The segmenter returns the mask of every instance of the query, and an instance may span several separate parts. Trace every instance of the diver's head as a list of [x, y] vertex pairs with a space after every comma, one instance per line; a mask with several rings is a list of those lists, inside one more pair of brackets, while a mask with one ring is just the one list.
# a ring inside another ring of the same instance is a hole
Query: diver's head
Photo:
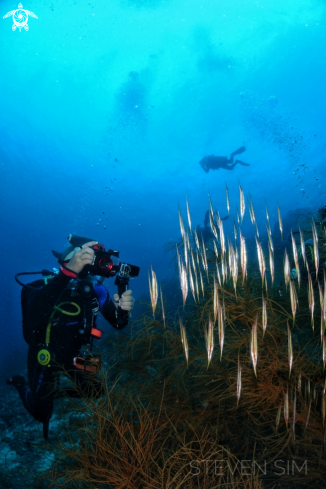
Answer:
[[207, 165], [207, 157], [203, 157], [205, 158], [202, 158], [199, 162], [200, 165], [207, 174], [209, 171], [209, 169]]
[[84, 244], [95, 240], [91, 238], [81, 236], [72, 234], [70, 234], [68, 238], [68, 240], [70, 243], [62, 252], [58, 252], [54, 250], [52, 250], [53, 255], [58, 259], [59, 264], [67, 263], [72, 257], [76, 249], [80, 249]]

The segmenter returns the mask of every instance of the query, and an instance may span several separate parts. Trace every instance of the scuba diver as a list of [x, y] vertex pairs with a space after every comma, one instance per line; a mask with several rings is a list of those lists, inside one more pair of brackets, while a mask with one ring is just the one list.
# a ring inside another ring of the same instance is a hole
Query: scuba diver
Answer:
[[[60, 270], [54, 275], [49, 271], [23, 273], [17, 274], [15, 278], [18, 283], [23, 286], [21, 297], [24, 339], [29, 344], [28, 359], [28, 376], [29, 390], [23, 375], [15, 375], [5, 383], [16, 387], [25, 409], [38, 421], [43, 423], [43, 437], [48, 438], [49, 421], [52, 415], [54, 399], [61, 397], [88, 398], [100, 398], [104, 393], [104, 388], [96, 374], [100, 372], [101, 362], [99, 357], [90, 353], [94, 337], [100, 339], [103, 333], [95, 326], [98, 310], [115, 329], [123, 329], [128, 323], [129, 315], [134, 306], [134, 300], [131, 290], [127, 290], [129, 279], [138, 275], [140, 268], [127, 264], [121, 264], [118, 252], [110, 250], [106, 252], [103, 246], [91, 239], [71, 234], [68, 238], [71, 244], [62, 253], [53, 251], [60, 265]], [[114, 294], [112, 300], [107, 290], [103, 285], [103, 278], [115, 276], [119, 294]], [[24, 284], [16, 278], [20, 275], [32, 274], [51, 275], [45, 279], [37, 280], [29, 284]], [[60, 373], [69, 378], [73, 383], [73, 387], [59, 388]], [[81, 351], [84, 344], [87, 351]]]
[[232, 153], [231, 152], [230, 158], [225, 157], [221, 156], [216, 156], [212, 155], [203, 157], [199, 163], [205, 172], [208, 173], [210, 169], [213, 170], [217, 170], [221, 168], [228, 170], [232, 170], [238, 164], [245, 166], [250, 166], [250, 164], [245, 163], [237, 159], [233, 164], [234, 159], [234, 155], [235, 156], [242, 153], [247, 149], [243, 146]]
[[[204, 227], [197, 225], [196, 228], [197, 236], [202, 238], [205, 243], [210, 239], [214, 239], [214, 235], [211, 229], [209, 222], [209, 210], [207, 210], [205, 214], [204, 223]], [[228, 216], [221, 218], [222, 221], [224, 221], [230, 217]], [[214, 220], [214, 224], [216, 225], [216, 223]]]

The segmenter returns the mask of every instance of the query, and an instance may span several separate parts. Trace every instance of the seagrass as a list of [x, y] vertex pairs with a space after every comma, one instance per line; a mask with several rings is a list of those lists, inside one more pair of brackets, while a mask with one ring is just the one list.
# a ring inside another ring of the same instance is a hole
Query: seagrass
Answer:
[[[165, 325], [159, 302], [154, 317], [149, 306], [133, 324], [128, 333], [112, 337], [103, 348], [103, 358], [109, 359], [101, 374], [106, 395], [99, 399], [71, 400], [73, 419], [69, 425], [62, 419], [64, 430], [57, 443], [57, 458], [50, 471], [42, 475], [44, 487], [144, 489], [220, 488], [325, 487], [326, 479], [324, 402], [325, 398], [325, 374], [323, 365], [320, 328], [323, 312], [318, 296], [317, 280], [324, 277], [314, 277], [315, 300], [315, 330], [312, 329], [306, 282], [297, 287], [299, 306], [293, 322], [289, 292], [284, 282], [280, 259], [273, 285], [269, 279], [263, 287], [256, 263], [249, 264], [245, 281], [240, 274], [235, 288], [230, 276], [219, 288], [220, 299], [223, 303], [225, 324], [225, 340], [221, 357], [217, 326], [214, 330], [214, 348], [211, 361], [208, 365], [204, 331], [213, 312], [213, 278], [216, 267], [216, 258], [213, 247], [207, 244], [208, 271], [202, 269], [205, 279], [205, 292], [200, 297], [176, 308], [180, 292], [172, 288], [162, 295], [173, 297], [173, 308], [165, 298]], [[245, 475], [238, 464], [247, 459], [258, 467], [272, 467], [278, 460], [293, 461], [301, 468], [306, 463], [307, 473], [287, 471], [281, 476], [270, 470], [251, 470]], [[258, 352], [257, 377], [254, 372], [250, 353], [251, 330], [256, 317], [258, 321]], [[317, 224], [319, 257], [322, 264], [326, 259], [324, 227]], [[187, 363], [181, 341], [179, 324], [180, 318], [185, 326], [189, 348], [189, 359]], [[262, 328], [262, 295], [266, 298], [268, 320], [265, 335]], [[291, 331], [293, 346], [293, 365], [290, 373], [288, 345], [288, 323]], [[241, 366], [241, 396], [237, 402], [238, 358]], [[289, 414], [286, 420], [286, 402]], [[221, 472], [221, 463], [226, 471]]]

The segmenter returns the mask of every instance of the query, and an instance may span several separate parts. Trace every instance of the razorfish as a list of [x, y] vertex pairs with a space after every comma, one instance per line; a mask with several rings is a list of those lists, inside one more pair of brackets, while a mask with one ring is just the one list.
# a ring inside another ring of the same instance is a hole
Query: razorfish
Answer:
[[244, 216], [245, 208], [245, 200], [243, 191], [241, 187], [242, 186], [239, 186], [240, 198], [240, 207], [241, 223], [242, 221]]
[[200, 282], [203, 298], [204, 296], [204, 284], [202, 274], [200, 269], [199, 273], [200, 277]]
[[164, 327], [164, 328], [166, 327], [165, 316], [164, 305], [162, 293], [162, 289], [160, 287], [160, 296], [161, 302], [162, 316]]
[[296, 414], [296, 410], [297, 396], [296, 391], [295, 389], [293, 404], [293, 420], [292, 424], [293, 440], [295, 440], [295, 432]]
[[321, 337], [321, 341], [323, 341], [324, 333], [325, 329], [324, 312], [324, 296], [321, 285], [320, 284], [318, 280], [319, 296], [320, 300], [321, 316], [320, 331]]
[[265, 203], [266, 218], [269, 224], [269, 222], [270, 222], [268, 209], [266, 204]]
[[217, 275], [219, 286], [223, 285], [222, 284], [222, 282], [220, 273], [219, 269], [219, 265], [216, 260], [216, 267]]
[[263, 336], [263, 338], [267, 327], [267, 304], [266, 299], [263, 294], [262, 297], [262, 320]]
[[285, 249], [284, 256], [284, 277], [286, 285], [288, 285], [290, 281], [290, 264], [287, 252]]
[[274, 254], [272, 248], [271, 250], [270, 242], [269, 245], [269, 261], [270, 271], [272, 283], [274, 282]]
[[237, 207], [236, 206], [237, 221], [239, 225], [241, 224], [239, 212]]
[[235, 221], [233, 221], [234, 229], [234, 238], [236, 241], [237, 237], [237, 232], [236, 225]]
[[242, 385], [241, 380], [241, 372], [240, 357], [238, 353], [238, 364], [237, 381], [237, 406], [238, 404], [240, 399], [241, 393], [241, 389]]
[[259, 234], [258, 227], [256, 219], [253, 205], [252, 200], [250, 194], [249, 197], [249, 212], [251, 221], [256, 230], [256, 233], [259, 238]]
[[258, 259], [260, 272], [262, 280], [262, 285], [264, 282], [264, 278], [266, 269], [264, 256], [263, 253], [261, 245], [256, 236], [256, 240]]
[[179, 218], [180, 229], [182, 237], [183, 239], [185, 231], [185, 230], [183, 221], [181, 213], [180, 208], [178, 208]]
[[195, 243], [198, 250], [200, 249], [200, 246], [197, 232], [196, 231], [195, 229], [194, 231]]
[[194, 256], [192, 248], [191, 249], [191, 260], [194, 272], [196, 275], [196, 265]]
[[188, 267], [188, 236], [186, 231], [183, 237], [184, 249], [184, 255], [186, 267]]
[[269, 223], [266, 223], [267, 234], [269, 243], [269, 245], [272, 251], [274, 252], [273, 242], [272, 239], [272, 235], [270, 225]]
[[253, 326], [252, 325], [251, 343], [250, 347], [252, 362], [255, 374], [256, 378], [257, 377], [256, 366], [257, 368], [258, 355], [258, 351], [257, 332], [257, 327], [258, 317], [256, 316]]
[[178, 263], [179, 277], [181, 274], [181, 258], [179, 252], [177, 244], [176, 246], [177, 258]]
[[190, 263], [189, 262], [188, 272], [190, 287], [195, 303], [196, 301], [195, 285], [194, 281]]
[[214, 336], [213, 332], [214, 328], [214, 324], [209, 317], [209, 321], [207, 330], [207, 332], [205, 328], [205, 337], [208, 360], [208, 363], [207, 368], [209, 365], [212, 357], [214, 346]]
[[185, 327], [184, 327], [181, 318], [180, 320], [180, 324], [181, 340], [184, 350], [185, 357], [186, 357], [187, 364], [188, 366], [189, 354], [189, 350], [188, 341], [187, 339]]
[[277, 413], [275, 425], [276, 425], [276, 430], [277, 430], [279, 425], [281, 414], [282, 407], [282, 403], [280, 403]]
[[312, 227], [313, 243], [314, 257], [316, 273], [316, 277], [318, 276], [319, 262], [318, 240], [318, 236], [316, 228], [314, 221], [312, 221]]
[[298, 254], [296, 245], [295, 240], [291, 229], [291, 236], [293, 253], [293, 257], [295, 265], [299, 287], [300, 285], [300, 280], [301, 278], [299, 265]]
[[[216, 230], [213, 218], [211, 214], [209, 214], [209, 220], [211, 229], [216, 239], [218, 240], [218, 237], [217, 230]], [[215, 244], [215, 241], [214, 242]]]
[[209, 199], [210, 213], [213, 218], [214, 216], [214, 212], [212, 202], [210, 196], [211, 195], [208, 195]]
[[185, 304], [188, 292], [188, 288], [187, 271], [185, 266], [181, 263], [181, 269], [180, 282], [183, 298], [183, 306], [185, 306]]
[[219, 303], [218, 312], [218, 332], [219, 336], [220, 352], [220, 360], [222, 359], [222, 355], [224, 342], [224, 314], [222, 306]]
[[293, 322], [295, 321], [295, 317], [297, 308], [298, 301], [295, 286], [292, 280], [290, 280], [290, 299], [292, 312], [293, 318]]
[[278, 219], [280, 234], [281, 232], [281, 239], [283, 239], [283, 227], [281, 215], [280, 209], [278, 205], [277, 206]]
[[242, 235], [240, 230], [240, 256], [242, 275], [243, 279], [243, 283], [246, 276], [247, 270], [247, 255], [245, 239]]
[[226, 184], [225, 183], [226, 193], [226, 201], [228, 213], [229, 216], [230, 214], [230, 209], [229, 194], [228, 188]]
[[191, 233], [191, 218], [189, 206], [188, 197], [186, 197], [186, 204], [187, 212], [188, 222], [190, 231]]
[[291, 372], [293, 363], [293, 354], [292, 339], [291, 332], [288, 321], [287, 323], [288, 339], [288, 354], [289, 372], [289, 377], [291, 376]]
[[220, 235], [220, 242], [222, 255], [224, 255], [226, 251], [225, 243], [225, 239], [223, 226], [223, 222], [220, 217], [221, 216], [218, 216], [217, 221], [218, 226]]
[[287, 389], [286, 393], [284, 393], [284, 418], [286, 423], [286, 427], [288, 425], [289, 417], [289, 403], [288, 386]]
[[217, 316], [218, 314], [219, 300], [218, 285], [215, 279], [215, 275], [214, 277], [214, 293], [213, 300], [214, 318], [214, 322], [216, 322]]
[[207, 274], [208, 274], [208, 267], [206, 251], [205, 243], [203, 237], [202, 240], [202, 260], [203, 266]]
[[307, 264], [305, 249], [305, 244], [303, 234], [300, 228], [299, 229], [300, 239], [301, 253], [304, 263]]
[[149, 285], [150, 291], [151, 303], [154, 317], [155, 315], [155, 311], [157, 303], [158, 295], [158, 291], [156, 275], [151, 266], [151, 276], [152, 276], [151, 281], [149, 276]]
[[308, 295], [309, 307], [311, 314], [311, 322], [312, 328], [314, 331], [314, 308], [315, 304], [314, 297], [314, 291], [311, 276], [308, 269]]
[[214, 252], [217, 259], [219, 255], [219, 254], [216, 243], [215, 239], [213, 242], [214, 250]]
[[199, 290], [198, 281], [197, 274], [195, 271], [195, 283], [196, 293], [199, 301]]
[[249, 212], [251, 221], [253, 225], [256, 225], [256, 221], [255, 214], [251, 197], [249, 194]]

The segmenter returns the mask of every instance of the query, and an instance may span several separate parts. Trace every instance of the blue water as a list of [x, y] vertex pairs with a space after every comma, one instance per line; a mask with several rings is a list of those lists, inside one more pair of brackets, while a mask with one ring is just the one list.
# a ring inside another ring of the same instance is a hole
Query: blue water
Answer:
[[[93, 237], [109, 248], [118, 249], [123, 260], [141, 266], [140, 277], [131, 284], [135, 298], [148, 297], [148, 272], [152, 264], [160, 282], [173, 276], [175, 270], [162, 250], [165, 242], [179, 240], [178, 203], [186, 220], [186, 194], [189, 200], [193, 224], [203, 224], [209, 193], [214, 206], [222, 216], [226, 214], [225, 181], [229, 189], [233, 219], [239, 202], [239, 185], [252, 196], [259, 225], [264, 226], [266, 202], [273, 226], [277, 218], [277, 202], [283, 213], [300, 208], [313, 210], [325, 204], [325, 143], [326, 83], [325, 44], [326, 4], [321, 0], [220, 0], [135, 0], [23, 1], [23, 7], [38, 16], [28, 18], [29, 31], [12, 31], [13, 17], [1, 19], [6, 13], [18, 8], [16, 0], [0, 0], [0, 165], [1, 199], [0, 370], [0, 383], [11, 373], [24, 373], [26, 348], [21, 331], [20, 288], [14, 281], [14, 274], [21, 271], [33, 271], [57, 266], [51, 250], [62, 250], [69, 232]], [[236, 166], [233, 171], [221, 170], [204, 173], [198, 162], [206, 155], [228, 155], [243, 144], [248, 150], [240, 157], [251, 167]], [[115, 292], [113, 283], [106, 281], [109, 291]], [[242, 232], [249, 228], [248, 214]]]

